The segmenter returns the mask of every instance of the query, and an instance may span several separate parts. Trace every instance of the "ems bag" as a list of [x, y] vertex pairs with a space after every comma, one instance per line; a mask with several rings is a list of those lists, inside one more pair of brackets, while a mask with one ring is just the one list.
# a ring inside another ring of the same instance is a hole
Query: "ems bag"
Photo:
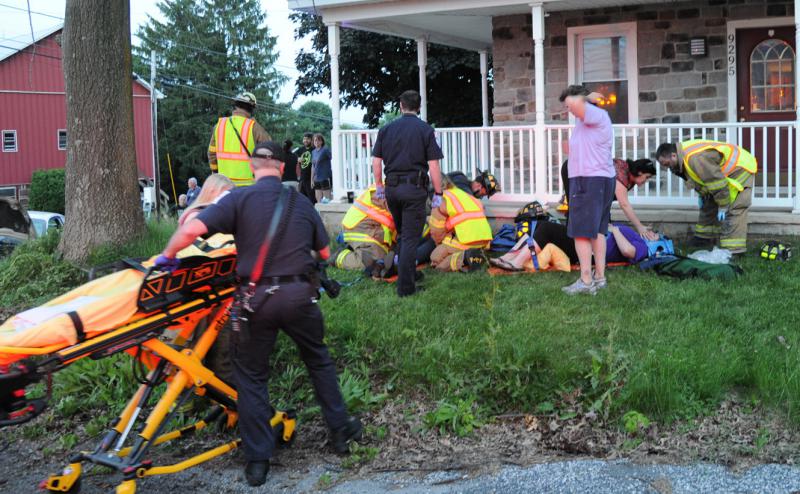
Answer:
[[738, 276], [743, 274], [743, 270], [738, 266], [731, 264], [713, 264], [688, 258], [671, 255], [664, 255], [646, 259], [638, 265], [643, 270], [651, 269], [660, 275], [668, 276], [680, 279], [699, 278], [707, 280], [717, 280], [728, 281], [733, 280]]
[[501, 253], [506, 253], [517, 244], [517, 226], [514, 224], [503, 224], [491, 242], [490, 247], [490, 252]]

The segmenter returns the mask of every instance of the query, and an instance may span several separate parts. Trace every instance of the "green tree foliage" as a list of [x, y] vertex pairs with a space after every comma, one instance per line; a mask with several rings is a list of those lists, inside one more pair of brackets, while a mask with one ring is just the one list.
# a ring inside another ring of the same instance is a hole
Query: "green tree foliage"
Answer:
[[275, 95], [287, 78], [273, 67], [278, 55], [275, 51], [276, 38], [270, 35], [267, 16], [257, 0], [241, 0], [237, 2], [218, 0], [162, 0], [158, 3], [164, 22], [152, 18], [136, 32], [141, 44], [135, 48], [134, 70], [146, 79], [150, 78], [150, 50], [157, 51], [158, 87], [168, 96], [159, 101], [159, 149], [163, 190], [169, 190], [166, 154], [170, 155], [177, 188], [185, 190], [187, 177], [195, 176], [201, 179], [208, 175], [207, 148], [211, 133], [218, 117], [230, 114], [232, 96], [242, 91], [249, 91], [255, 94], [259, 102], [255, 117], [276, 140], [283, 134], [289, 120], [286, 114], [289, 106], [274, 103]]
[[59, 169], [41, 170], [33, 171], [29, 196], [29, 209], [53, 212], [64, 214], [65, 210], [65, 170], [62, 168]]
[[[397, 108], [397, 99], [404, 90], [418, 88], [418, 73], [416, 41], [345, 28], [341, 30], [340, 79], [340, 92], [343, 105], [363, 107], [366, 111], [364, 122], [374, 128], [388, 107]], [[437, 127], [481, 125], [481, 80], [479, 55], [475, 52], [431, 44], [428, 48], [427, 84], [428, 90], [428, 120]], [[301, 74], [296, 83], [296, 93], [304, 95], [318, 94], [330, 88], [330, 74], [327, 30], [320, 17], [298, 12], [290, 17], [297, 23], [295, 38], [300, 40], [310, 35], [312, 43], [311, 50], [301, 50], [296, 59], [296, 65]]]
[[332, 126], [332, 112], [330, 106], [323, 102], [310, 100], [302, 104], [297, 110], [293, 110], [295, 117], [290, 124], [288, 135], [297, 146], [301, 143], [304, 132], [321, 133], [329, 144], [330, 137]]

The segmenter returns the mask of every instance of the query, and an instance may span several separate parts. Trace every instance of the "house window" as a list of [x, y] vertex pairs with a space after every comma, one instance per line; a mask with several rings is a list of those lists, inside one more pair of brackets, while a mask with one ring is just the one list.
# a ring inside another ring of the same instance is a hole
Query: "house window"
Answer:
[[609, 25], [577, 27], [568, 29], [569, 75], [570, 83], [584, 84], [589, 90], [599, 92], [606, 97], [598, 104], [608, 112], [613, 123], [627, 123], [636, 122], [638, 115], [637, 96], [638, 92], [636, 48], [636, 23], [622, 23]]
[[789, 44], [780, 39], [768, 39], [758, 44], [754, 49], [750, 57], [751, 103], [751, 112], [763, 112], [795, 111], [795, 89], [794, 80], [795, 52]]
[[2, 130], [3, 152], [18, 152], [17, 141], [17, 130]]
[[16, 199], [17, 195], [16, 194], [16, 187], [0, 187], [0, 197], [11, 198]]
[[61, 150], [66, 150], [67, 144], [67, 134], [66, 130], [62, 129], [61, 129], [59, 131], [58, 129], [57, 140], [58, 149]]

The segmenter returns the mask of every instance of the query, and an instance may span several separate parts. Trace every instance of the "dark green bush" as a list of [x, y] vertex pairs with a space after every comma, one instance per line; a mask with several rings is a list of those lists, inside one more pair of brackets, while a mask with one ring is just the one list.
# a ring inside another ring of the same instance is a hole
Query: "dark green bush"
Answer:
[[29, 197], [29, 209], [60, 213], [64, 215], [65, 209], [65, 170], [61, 167], [60, 169], [40, 170], [33, 172]]

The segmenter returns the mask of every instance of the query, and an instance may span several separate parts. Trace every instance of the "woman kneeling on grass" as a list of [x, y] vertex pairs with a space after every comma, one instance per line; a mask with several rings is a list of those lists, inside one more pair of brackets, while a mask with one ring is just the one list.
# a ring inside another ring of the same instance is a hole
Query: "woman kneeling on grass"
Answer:
[[[566, 235], [567, 228], [561, 224], [545, 222], [538, 224], [533, 234], [532, 242], [528, 243], [528, 237], [524, 236], [513, 249], [501, 257], [489, 260], [492, 265], [511, 271], [526, 271], [531, 272], [549, 270], [570, 271], [572, 264], [578, 263], [579, 259], [572, 240]], [[634, 265], [646, 258], [648, 254], [648, 248], [645, 240], [631, 227], [624, 225], [609, 225], [608, 229], [611, 234], [606, 239], [606, 261], [612, 263], [626, 262]]]

